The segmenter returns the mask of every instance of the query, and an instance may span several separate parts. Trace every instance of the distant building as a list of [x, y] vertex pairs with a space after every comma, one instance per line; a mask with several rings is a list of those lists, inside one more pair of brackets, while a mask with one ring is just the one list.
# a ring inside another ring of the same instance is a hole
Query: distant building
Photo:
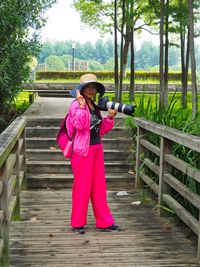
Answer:
[[[74, 70], [87, 70], [89, 69], [89, 65], [88, 61], [75, 61], [74, 68]], [[72, 63], [71, 61], [68, 61], [68, 70], [73, 70]]]
[[35, 71], [42, 70], [46, 71], [47, 69], [47, 64], [43, 63], [44, 64], [37, 64], [36, 69], [35, 67]]

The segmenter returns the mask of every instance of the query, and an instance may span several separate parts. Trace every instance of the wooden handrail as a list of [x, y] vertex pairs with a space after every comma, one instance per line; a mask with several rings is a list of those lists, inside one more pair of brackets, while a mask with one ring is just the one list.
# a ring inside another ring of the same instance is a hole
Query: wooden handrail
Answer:
[[[162, 213], [163, 215], [162, 208], [164, 204], [168, 205], [185, 224], [187, 224], [198, 237], [197, 256], [200, 259], [200, 195], [194, 192], [185, 184], [172, 174], [172, 168], [175, 168], [184, 174], [189, 176], [198, 183], [200, 183], [200, 170], [173, 155], [172, 148], [174, 143], [180, 144], [200, 154], [200, 137], [185, 133], [179, 130], [162, 125], [143, 119], [135, 118], [135, 123], [137, 126], [137, 144], [136, 167], [136, 188], [143, 188], [145, 182], [158, 196], [158, 213], [161, 217]], [[171, 189], [174, 189], [180, 195], [199, 210], [199, 219], [196, 218], [171, 195]], [[156, 146], [146, 139], [150, 132], [160, 137], [160, 147]], [[148, 158], [148, 151], [154, 154], [159, 159], [157, 164]], [[156, 179], [148, 176], [148, 169], [155, 174]]]
[[26, 117], [17, 117], [6, 129], [0, 136], [0, 208], [0, 261], [2, 264], [2, 266], [9, 266], [9, 232], [10, 222], [14, 213], [18, 218], [20, 215], [20, 196], [21, 186], [25, 176], [26, 176], [25, 139], [25, 127], [27, 122]]

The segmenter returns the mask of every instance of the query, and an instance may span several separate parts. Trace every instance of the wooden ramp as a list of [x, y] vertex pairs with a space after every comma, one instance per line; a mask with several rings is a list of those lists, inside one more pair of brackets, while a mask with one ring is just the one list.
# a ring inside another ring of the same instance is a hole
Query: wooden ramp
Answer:
[[10, 254], [12, 267], [39, 267], [90, 266], [101, 267], [105, 266], [116, 267], [128, 266], [133, 267], [195, 267], [199, 265], [195, 257], [195, 249], [189, 240], [186, 239], [181, 229], [172, 225], [172, 228], [167, 230], [165, 226], [165, 219], [157, 217], [154, 213], [150, 205], [135, 205], [131, 203], [141, 198], [139, 191], [132, 191], [126, 196], [118, 196], [116, 191], [108, 191], [108, 198], [109, 204], [116, 221], [124, 230], [119, 233], [104, 233], [96, 231], [93, 217], [91, 207], [89, 208], [88, 221], [85, 235], [76, 234], [72, 232], [69, 225], [71, 202], [71, 190], [61, 190], [55, 191], [51, 190], [23, 191], [21, 196], [22, 202], [22, 220], [18, 221], [12, 222], [11, 226], [10, 241], [11, 245]]

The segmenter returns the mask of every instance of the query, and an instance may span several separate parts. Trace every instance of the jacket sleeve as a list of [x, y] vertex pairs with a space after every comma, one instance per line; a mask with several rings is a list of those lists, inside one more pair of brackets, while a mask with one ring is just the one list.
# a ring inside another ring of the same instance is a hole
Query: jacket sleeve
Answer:
[[114, 119], [112, 119], [108, 116], [104, 118], [103, 118], [101, 123], [100, 126], [99, 130], [100, 134], [100, 136], [104, 135], [105, 134], [111, 130], [112, 130], [112, 129], [114, 126]]
[[86, 106], [86, 104], [84, 108], [80, 108], [78, 102], [76, 101], [74, 101], [71, 106], [70, 111], [70, 120], [74, 128], [81, 130], [89, 127], [90, 122], [88, 118], [88, 111]]

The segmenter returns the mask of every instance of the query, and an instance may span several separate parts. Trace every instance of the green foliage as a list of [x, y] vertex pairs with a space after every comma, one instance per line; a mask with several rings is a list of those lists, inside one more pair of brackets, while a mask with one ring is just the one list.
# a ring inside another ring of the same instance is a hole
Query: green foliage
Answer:
[[44, 14], [44, 10], [50, 6], [55, 0], [29, 0], [25, 1], [11, 0], [2, 0], [0, 6], [0, 23], [1, 27], [0, 36], [0, 113], [1, 123], [5, 124], [8, 119], [8, 112], [12, 113], [11, 106], [15, 96], [20, 91], [22, 82], [26, 81], [29, 77], [30, 71], [30, 66], [32, 59], [38, 55], [40, 46], [38, 41], [37, 41], [39, 29], [44, 25], [45, 21]]
[[104, 69], [103, 65], [98, 62], [100, 61], [96, 61], [92, 60], [94, 61], [89, 61], [89, 69], [92, 70], [103, 70]]
[[50, 56], [45, 59], [45, 64], [47, 65], [47, 69], [50, 70], [60, 71], [65, 70], [65, 65], [61, 58], [57, 56], [53, 55]]
[[[76, 42], [75, 49], [75, 61], [88, 61], [90, 65], [90, 61], [98, 61], [101, 65], [98, 70], [114, 70], [114, 57], [113, 53], [114, 51], [113, 42], [110, 38], [106, 41], [98, 40], [93, 44], [88, 41], [85, 43]], [[159, 45], [154, 45], [151, 41], [146, 41], [142, 43], [140, 48], [135, 49], [135, 62], [136, 70], [142, 70], [159, 71]], [[45, 42], [42, 47], [39, 58], [39, 63], [44, 63], [45, 59], [51, 55], [55, 55], [61, 58], [64, 62], [66, 69], [68, 69], [68, 62], [72, 61], [72, 40], [66, 41]], [[170, 46], [169, 51], [169, 70], [181, 70], [180, 65], [180, 54], [180, 48], [175, 46]], [[200, 46], [197, 44], [195, 48], [196, 54], [197, 69], [200, 69]], [[128, 54], [128, 63], [127, 67], [130, 68], [130, 54]]]
[[[93, 60], [97, 61], [102, 64], [106, 64], [105, 63], [109, 58], [113, 57], [113, 41], [110, 39], [106, 40], [108, 41], [103, 42], [102, 40], [97, 40], [94, 45], [89, 41], [82, 43], [84, 42], [76, 42], [75, 45], [75, 56], [76, 60], [81, 61], [81, 60], [85, 61], [89, 61]], [[61, 57], [67, 55], [68, 57], [68, 61], [72, 61], [72, 42], [71, 40], [69, 41], [63, 41], [49, 42], [45, 42], [42, 47], [39, 58], [39, 63], [44, 63], [45, 59], [50, 56], [53, 55]]]

